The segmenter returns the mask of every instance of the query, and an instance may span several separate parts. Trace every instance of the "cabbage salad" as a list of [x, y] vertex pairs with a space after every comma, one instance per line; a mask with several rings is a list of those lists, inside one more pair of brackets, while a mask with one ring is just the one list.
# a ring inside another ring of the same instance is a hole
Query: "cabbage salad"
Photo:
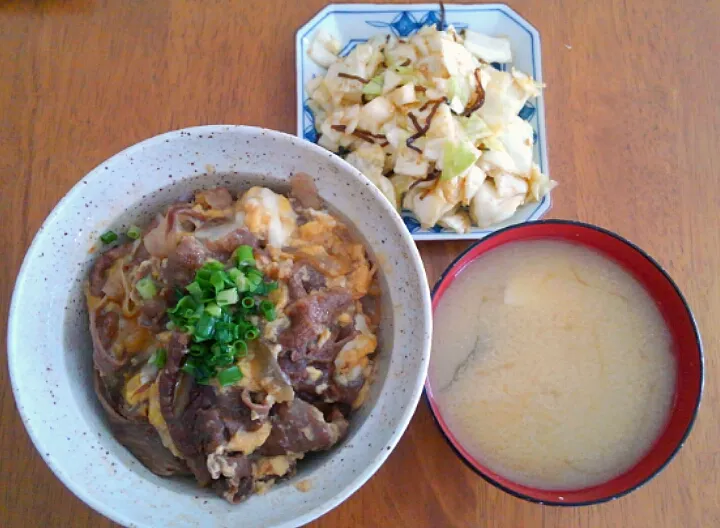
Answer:
[[467, 232], [472, 226], [487, 227], [507, 219], [523, 204], [541, 200], [555, 185], [533, 161], [533, 129], [518, 114], [529, 99], [540, 95], [542, 86], [527, 75], [513, 68], [508, 72], [499, 71], [490, 63], [511, 63], [512, 55], [510, 41], [466, 30], [460, 35], [451, 26], [446, 32], [427, 25], [410, 38], [397, 38], [392, 35], [374, 37], [356, 47], [345, 57], [338, 56], [341, 47], [338, 41], [322, 30], [315, 35], [308, 52], [311, 59], [328, 72], [310, 80], [307, 87], [320, 145], [341, 155], [370, 179], [396, 208], [411, 210], [425, 229], [439, 224], [457, 232]]

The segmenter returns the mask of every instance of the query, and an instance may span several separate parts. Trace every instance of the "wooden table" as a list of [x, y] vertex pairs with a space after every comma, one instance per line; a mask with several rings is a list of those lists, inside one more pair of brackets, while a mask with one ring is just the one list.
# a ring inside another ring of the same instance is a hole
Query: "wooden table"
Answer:
[[[551, 216], [592, 222], [614, 230], [643, 246], [670, 271], [691, 303], [704, 336], [707, 373], [703, 406], [687, 446], [660, 476], [630, 496], [609, 504], [577, 509], [543, 507], [518, 500], [484, 483], [457, 459], [434, 426], [426, 404], [422, 401], [407, 433], [382, 469], [350, 499], [314, 524], [319, 527], [372, 526], [440, 527], [445, 526], [720, 527], [720, 394], [718, 361], [720, 298], [720, 59], [720, 3], [716, 0], [673, 1], [575, 0], [522, 1], [510, 2], [542, 34], [550, 163], [553, 177], [560, 182]], [[322, 0], [145, 1], [118, 0], [22, 1], [0, 3], [0, 200], [3, 270], [0, 282], [0, 323], [4, 332], [12, 286], [25, 251], [45, 216], [74, 183], [103, 159], [144, 138], [184, 126], [213, 123], [245, 123], [294, 132], [294, 32], [326, 3]], [[101, 527], [114, 525], [80, 502], [52, 475], [33, 448], [14, 407], [3, 352], [0, 364], [0, 527]], [[466, 243], [428, 243], [420, 246], [431, 283]]]

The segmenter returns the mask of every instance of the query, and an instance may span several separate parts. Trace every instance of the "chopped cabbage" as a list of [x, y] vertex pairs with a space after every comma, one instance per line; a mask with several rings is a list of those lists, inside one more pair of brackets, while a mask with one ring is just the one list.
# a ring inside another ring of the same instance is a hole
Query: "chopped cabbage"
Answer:
[[434, 182], [421, 183], [412, 188], [405, 196], [403, 203], [404, 207], [412, 211], [417, 217], [420, 222], [422, 227], [428, 228], [433, 226], [438, 223], [439, 219], [452, 209], [455, 205], [445, 199], [444, 195], [433, 188]]
[[[307, 84], [308, 106], [314, 114], [320, 145], [336, 152], [347, 149], [346, 159], [367, 176], [396, 208], [401, 204], [415, 214], [423, 226], [430, 227], [438, 223], [452, 230], [463, 231], [474, 225], [485, 227], [509, 218], [524, 203], [540, 200], [557, 185], [533, 163], [533, 128], [517, 115], [529, 98], [540, 96], [542, 85], [526, 74], [511, 67], [509, 72], [496, 70], [489, 62], [509, 63], [513, 58], [509, 39], [467, 31], [461, 36], [451, 29], [439, 32], [435, 26], [424, 26], [408, 39], [378, 35], [359, 45], [346, 57], [338, 57], [339, 43], [326, 33], [318, 32], [309, 49], [309, 56], [328, 71], [312, 79]], [[480, 107], [471, 106], [478, 101], [478, 78], [484, 95]]]
[[473, 197], [479, 190], [486, 178], [486, 173], [476, 165], [473, 165], [470, 169], [464, 176], [462, 180], [462, 194], [461, 203], [466, 206], [469, 205]]
[[380, 95], [384, 93], [383, 84], [383, 75], [377, 75], [370, 80], [363, 88], [362, 91], [363, 94], [371, 96], [376, 96]]
[[480, 156], [480, 152], [468, 141], [460, 141], [458, 142], [446, 141], [444, 146], [441, 181], [450, 180], [464, 174], [467, 171], [473, 166]]
[[505, 198], [499, 196], [494, 184], [489, 181], [485, 181], [472, 199], [469, 210], [471, 218], [476, 225], [484, 228], [508, 219], [513, 215], [519, 206], [523, 203], [524, 197], [520, 195], [517, 195]]
[[392, 183], [383, 175], [383, 171], [385, 163], [385, 153], [380, 145], [364, 143], [346, 157], [347, 161], [365, 175], [373, 184], [377, 186], [393, 206], [397, 207], [397, 200]]
[[396, 106], [401, 107], [416, 102], [417, 98], [416, 99], [415, 87], [413, 83], [409, 83], [397, 88], [387, 95], [388, 99], [393, 102]]
[[503, 143], [504, 149], [513, 161], [514, 168], [511, 172], [518, 174], [529, 174], [532, 165], [533, 143], [533, 130], [529, 123], [525, 121], [518, 116], [514, 116], [504, 128], [498, 137], [499, 141]]
[[373, 133], [378, 133], [381, 126], [392, 118], [394, 112], [394, 108], [391, 102], [385, 96], [379, 96], [361, 107], [358, 126]]
[[446, 214], [438, 220], [438, 224], [459, 233], [464, 233], [470, 230], [471, 224], [471, 220], [468, 214], [462, 210], [458, 210]]
[[467, 49], [461, 45], [451, 40], [444, 39], [442, 42], [442, 61], [450, 77], [457, 76], [467, 76], [472, 75], [473, 71], [478, 67], [478, 63]]
[[427, 175], [429, 163], [421, 155], [414, 151], [406, 148], [399, 152], [396, 158], [394, 166], [394, 173], [402, 175], [406, 175], [422, 179], [426, 177]]
[[475, 144], [481, 140], [493, 136], [493, 132], [487, 124], [477, 113], [473, 113], [469, 118], [459, 118], [459, 121], [468, 139]]
[[497, 38], [466, 30], [464, 34], [464, 46], [475, 56], [481, 60], [490, 63], [494, 62], [501, 63], [508, 63], [512, 61], [512, 55], [510, 41], [506, 38]]
[[382, 85], [383, 89], [383, 95], [391, 91], [397, 87], [403, 82], [403, 78], [397, 73], [391, 69], [387, 69], [384, 73]]
[[341, 49], [340, 42], [323, 30], [319, 30], [313, 39], [308, 50], [308, 54], [313, 61], [326, 68], [330, 67], [337, 59], [337, 55]]
[[447, 97], [450, 101], [450, 107], [452, 111], [458, 114], [462, 113], [467, 105], [470, 97], [470, 88], [468, 79], [460, 76], [455, 76], [450, 78], [448, 85]]
[[413, 184], [417, 182], [417, 179], [411, 176], [400, 174], [396, 174], [389, 178], [394, 188], [395, 194], [397, 196], [402, 196], [406, 194], [410, 189]]

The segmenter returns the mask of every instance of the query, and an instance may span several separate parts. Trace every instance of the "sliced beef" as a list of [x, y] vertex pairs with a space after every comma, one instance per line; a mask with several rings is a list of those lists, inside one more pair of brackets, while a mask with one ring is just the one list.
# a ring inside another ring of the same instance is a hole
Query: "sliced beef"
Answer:
[[306, 296], [313, 291], [322, 290], [326, 285], [326, 280], [324, 275], [309, 264], [300, 262], [296, 264], [293, 268], [291, 275], [288, 281], [288, 288], [291, 301], [296, 301]]
[[257, 247], [258, 241], [256, 237], [250, 231], [245, 228], [238, 228], [216, 240], [206, 240], [206, 247], [220, 260], [225, 260], [229, 259], [235, 249], [241, 245], [249, 245], [253, 247]]
[[227, 440], [240, 430], [251, 431], [255, 431], [262, 425], [261, 421], [251, 419], [251, 408], [245, 403], [244, 390], [237, 388], [233, 388], [216, 394], [216, 398], [215, 407], [219, 412], [225, 428]]
[[381, 306], [380, 297], [375, 295], [365, 295], [360, 300], [363, 312], [369, 319], [373, 325], [379, 325], [381, 316]]
[[[158, 384], [161, 410], [174, 444], [184, 457], [189, 467], [201, 485], [209, 484], [212, 478], [207, 466], [207, 456], [213, 453], [239, 430], [255, 431], [263, 423], [251, 419], [250, 410], [242, 401], [242, 391], [238, 390], [223, 391], [218, 394], [212, 386], [191, 384], [188, 396], [182, 397], [176, 393], [179, 376], [186, 376], [179, 369], [184, 357], [187, 353], [188, 339], [187, 335], [174, 332], [168, 347], [168, 355], [166, 365], [159, 375]], [[184, 405], [178, 405], [178, 400], [184, 400]]]
[[[352, 383], [348, 386], [339, 385], [333, 378], [334, 368], [333, 362], [344, 345], [356, 337], [359, 333], [349, 325], [338, 330], [334, 330], [331, 337], [320, 348], [314, 344], [310, 345], [305, 352], [296, 350], [284, 351], [279, 355], [278, 360], [280, 367], [289, 379], [295, 392], [306, 400], [313, 401], [325, 398], [350, 405], [354, 402], [362, 385], [362, 379], [359, 384]], [[328, 388], [319, 392], [317, 388], [324, 385]]]
[[[293, 388], [296, 393], [314, 398], [318, 395], [316, 388], [320, 385], [329, 383], [330, 377], [329, 366], [321, 364], [312, 364], [307, 358], [292, 359], [291, 352], [284, 352], [278, 356], [278, 360], [280, 367], [290, 379]], [[308, 367], [316, 369], [321, 373], [318, 377], [313, 376], [307, 371]]]
[[94, 376], [94, 387], [98, 398], [108, 418], [110, 427], [117, 440], [124, 446], [152, 472], [161, 476], [186, 475], [190, 474], [187, 466], [183, 460], [175, 457], [162, 443], [161, 439], [156, 430], [144, 417], [134, 420], [122, 415], [117, 411], [99, 374], [96, 372]]
[[167, 356], [166, 365], [157, 378], [160, 408], [173, 442], [178, 450], [183, 456], [189, 468], [202, 486], [207, 485], [211, 479], [205, 463], [205, 458], [200, 450], [192, 428], [198, 411], [209, 406], [213, 390], [207, 386], [193, 386], [187, 389], [191, 394], [187, 399], [188, 403], [184, 407], [175, 405], [175, 390], [181, 375], [181, 363], [188, 351], [189, 335], [173, 332], [172, 336], [167, 348]]
[[290, 402], [276, 405], [273, 410], [274, 414], [271, 418], [272, 429], [270, 435], [264, 444], [259, 448], [258, 453], [267, 456], [273, 456], [294, 453], [325, 450], [333, 446], [346, 434], [348, 423], [344, 418], [338, 417], [332, 422], [327, 422], [319, 409], [312, 405], [300, 399], [296, 399]]
[[155, 332], [161, 332], [164, 328], [164, 323], [166, 319], [166, 311], [168, 307], [167, 301], [161, 297], [155, 297], [155, 298], [144, 301], [139, 307], [140, 314], [138, 318], [138, 323], [142, 326], [147, 328]]
[[246, 498], [252, 493], [254, 486], [254, 482], [252, 470], [252, 463], [247, 456], [238, 454], [234, 455], [210, 455], [208, 462], [210, 473], [213, 479], [212, 488], [222, 497], [232, 503], [237, 504]]
[[324, 363], [330, 363], [334, 361], [340, 351], [344, 346], [359, 334], [351, 325], [332, 330], [330, 338], [320, 345], [313, 343], [308, 346], [304, 355], [313, 362]]
[[242, 391], [241, 399], [245, 406], [251, 411], [251, 417], [253, 412], [259, 419], [263, 420], [267, 418], [272, 407], [273, 401], [266, 398], [264, 393], [255, 393], [261, 395], [262, 401], [258, 402], [254, 401], [252, 393], [246, 389]]
[[339, 383], [333, 379], [326, 392], [325, 393], [325, 397], [330, 401], [347, 404], [351, 406], [356, 400], [365, 381], [364, 377], [360, 376], [358, 379], [351, 381], [346, 385]]
[[169, 208], [166, 216], [167, 220], [167, 228], [169, 232], [178, 231], [191, 232], [200, 227], [210, 220], [217, 220], [216, 216], [211, 216], [206, 213], [193, 209], [191, 205], [187, 203], [179, 203]]
[[316, 186], [311, 176], [305, 173], [300, 172], [290, 176], [291, 195], [297, 199], [301, 205], [305, 208], [322, 209], [323, 203], [320, 197]]
[[160, 258], [165, 258], [171, 255], [187, 232], [191, 232], [211, 220], [217, 220], [216, 216], [212, 217], [201, 211], [195, 211], [189, 203], [178, 203], [169, 207], [165, 215], [159, 215], [154, 223], [154, 227], [143, 236], [143, 244], [150, 255]]
[[170, 253], [164, 266], [161, 272], [163, 280], [170, 286], [184, 286], [190, 283], [194, 278], [196, 270], [200, 268], [207, 260], [211, 255], [207, 248], [192, 236], [183, 236], [176, 248]]
[[107, 272], [117, 259], [124, 257], [131, 251], [132, 244], [126, 244], [114, 248], [106, 252], [99, 256], [92, 268], [89, 281], [90, 285], [90, 290], [93, 295], [98, 297], [102, 295], [102, 290], [107, 279]]
[[98, 312], [95, 320], [98, 338], [100, 343], [103, 348], [110, 348], [115, 340], [119, 329], [119, 321], [120, 317], [118, 313], [114, 311], [105, 311], [101, 309]]
[[261, 426], [261, 422], [251, 420], [250, 411], [241, 401], [241, 391], [234, 391], [229, 394], [222, 393], [218, 394], [212, 387], [196, 385], [191, 393], [189, 405], [183, 410], [179, 416], [173, 415], [167, 423], [173, 440], [178, 448], [185, 457], [197, 480], [203, 485], [210, 483], [206, 457], [214, 453], [236, 433], [241, 430], [253, 431]]
[[134, 252], [132, 256], [131, 265], [136, 266], [145, 261], [151, 258], [151, 256], [146, 247], [144, 243], [139, 243], [136, 247]]
[[207, 413], [212, 407], [214, 400], [214, 392], [210, 386], [195, 385], [191, 390], [188, 407], [178, 413], [168, 413], [161, 398], [161, 408], [174, 444], [184, 457], [190, 469], [202, 487], [210, 483], [211, 478], [207, 468], [205, 447], [217, 440], [222, 430], [222, 425], [217, 417]]
[[351, 406], [343, 403], [333, 402], [317, 401], [313, 403], [323, 414], [326, 420], [330, 422], [336, 421], [340, 418], [348, 418], [352, 412]]
[[124, 363], [120, 359], [116, 358], [111, 348], [116, 337], [119, 327], [119, 314], [111, 311], [105, 311], [104, 306], [90, 312], [90, 327], [93, 346], [93, 361], [96, 369], [103, 375], [108, 375], [120, 369]]
[[352, 303], [352, 295], [346, 290], [337, 289], [310, 294], [292, 303], [286, 310], [291, 320], [291, 326], [280, 334], [278, 341], [283, 347], [293, 350], [305, 350], [336, 317]]
[[293, 350], [292, 357], [295, 361], [301, 357], [306, 357], [312, 360], [327, 363], [332, 361], [337, 353], [333, 352], [335, 348], [334, 344], [339, 332], [338, 328], [331, 328], [329, 338], [325, 339], [321, 345], [320, 340], [310, 343], [305, 350]]
[[197, 192], [195, 195], [195, 200], [196, 202], [213, 209], [219, 210], [228, 208], [232, 205], [233, 201], [232, 195], [230, 193], [225, 187], [218, 187], [211, 189]]

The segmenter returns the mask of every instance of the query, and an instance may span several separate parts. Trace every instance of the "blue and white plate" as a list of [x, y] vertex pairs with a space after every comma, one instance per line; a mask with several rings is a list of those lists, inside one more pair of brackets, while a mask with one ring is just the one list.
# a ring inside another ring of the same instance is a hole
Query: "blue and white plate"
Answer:
[[[296, 34], [297, 100], [297, 135], [315, 143], [318, 137], [314, 127], [314, 118], [306, 103], [309, 97], [305, 89], [307, 82], [316, 75], [324, 74], [324, 70], [308, 57], [307, 50], [313, 37], [318, 30], [323, 29], [338, 39], [343, 45], [342, 56], [348, 53], [359, 43], [364, 42], [374, 35], [392, 33], [399, 37], [405, 37], [413, 34], [424, 25], [440, 24], [439, 4], [380, 5], [376, 4], [332, 4], [323, 9], [307, 23], [300, 28]], [[446, 22], [458, 29], [467, 28], [493, 36], [504, 36], [510, 39], [514, 59], [513, 65], [542, 83], [540, 36], [536, 29], [508, 6], [501, 4], [477, 4], [473, 5], [445, 5]], [[411, 212], [404, 210], [401, 214], [407, 227], [415, 240], [479, 239], [505, 226], [539, 219], [552, 206], [549, 194], [539, 202], [523, 205], [509, 220], [486, 229], [474, 228], [469, 232], [461, 234], [436, 225], [433, 229], [423, 229]], [[535, 133], [534, 159], [543, 173], [549, 174], [547, 157], [544, 107], [541, 97], [529, 102], [520, 112], [520, 116], [531, 124]]]

